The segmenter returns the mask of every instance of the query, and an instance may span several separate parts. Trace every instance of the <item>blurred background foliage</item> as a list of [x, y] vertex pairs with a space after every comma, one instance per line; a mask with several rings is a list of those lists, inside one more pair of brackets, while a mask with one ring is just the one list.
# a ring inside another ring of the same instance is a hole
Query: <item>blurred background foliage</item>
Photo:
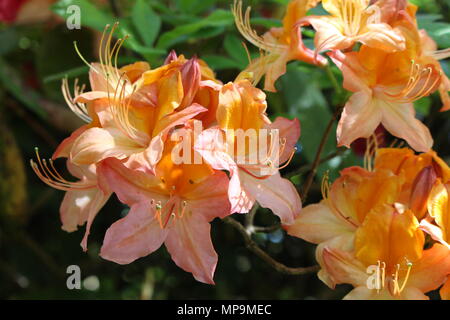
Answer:
[[[60, 141], [81, 124], [65, 105], [60, 89], [61, 79], [67, 76], [71, 84], [77, 77], [81, 83], [88, 83], [88, 69], [74, 51], [74, 40], [87, 61], [96, 61], [101, 33], [106, 25], [120, 21], [117, 37], [130, 36], [120, 54], [119, 64], [125, 64], [145, 59], [154, 67], [160, 66], [170, 49], [189, 57], [196, 55], [209, 63], [223, 82], [232, 81], [248, 63], [247, 54], [230, 12], [231, 0], [19, 0], [14, 5], [23, 4], [15, 14], [0, 13], [0, 59], [0, 299], [48, 299], [52, 298], [97, 299], [210, 299], [339, 299], [348, 291], [349, 287], [340, 285], [335, 291], [330, 290], [313, 274], [302, 276], [289, 276], [278, 273], [248, 251], [238, 233], [217, 219], [212, 224], [212, 237], [219, 259], [215, 276], [216, 286], [201, 284], [175, 265], [164, 248], [149, 256], [129, 265], [121, 266], [101, 259], [98, 254], [105, 231], [109, 225], [126, 213], [127, 209], [113, 197], [99, 215], [94, 224], [87, 253], [83, 253], [79, 245], [85, 227], [69, 235], [60, 229], [59, 207], [63, 194], [44, 185], [34, 174], [27, 163], [34, 155], [34, 147], [38, 146], [45, 157], [50, 156]], [[302, 129], [297, 155], [284, 172], [300, 189], [326, 126], [336, 107], [343, 103], [348, 95], [335, 89], [332, 79], [326, 71], [303, 63], [289, 63], [288, 72], [277, 83], [278, 93], [268, 93], [269, 115], [272, 119], [279, 116], [300, 118]], [[315, 264], [314, 246], [299, 239], [287, 237], [282, 230], [254, 235], [255, 241], [271, 255], [289, 266], [307, 266]], [[340, 169], [353, 165], [361, 165], [364, 142], [357, 141], [350, 150], [336, 149], [335, 132], [330, 135], [322, 156], [331, 160], [322, 162], [308, 202], [320, 201], [320, 180], [327, 170], [331, 180], [336, 178]], [[412, 0], [420, 6], [419, 24], [429, 32], [442, 49], [450, 46], [450, 0]], [[430, 127], [435, 139], [435, 149], [447, 161], [450, 154], [450, 118], [447, 113], [437, 113], [441, 105], [438, 97], [434, 95], [416, 102], [417, 115]], [[259, 33], [280, 24], [287, 0], [246, 0], [243, 4], [253, 6], [252, 24]], [[66, 285], [66, 267], [74, 264], [82, 268], [83, 290], [67, 290]], [[68, 6], [74, 4], [81, 8], [81, 30], [68, 30], [65, 23]], [[256, 225], [274, 225], [277, 219], [268, 211], [260, 209], [256, 217]], [[312, 30], [304, 30], [306, 45], [312, 46]], [[341, 84], [342, 77], [334, 65], [330, 70]], [[258, 50], [247, 44], [252, 56], [258, 56]], [[320, 6], [312, 12], [320, 15], [323, 11]], [[444, 70], [449, 71], [448, 61], [443, 61]], [[393, 140], [384, 134], [385, 143]]]

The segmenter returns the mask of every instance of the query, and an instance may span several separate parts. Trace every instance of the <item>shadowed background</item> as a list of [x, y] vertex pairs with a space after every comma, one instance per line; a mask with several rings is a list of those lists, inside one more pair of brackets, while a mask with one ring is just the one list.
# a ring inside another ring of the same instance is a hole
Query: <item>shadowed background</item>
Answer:
[[[84, 227], [71, 234], [62, 231], [59, 219], [59, 206], [64, 193], [47, 187], [34, 174], [29, 165], [29, 159], [34, 157], [34, 147], [39, 147], [42, 157], [50, 157], [58, 144], [83, 123], [66, 107], [60, 88], [62, 79], [67, 75], [72, 86], [75, 78], [88, 85], [88, 69], [74, 51], [74, 40], [87, 61], [96, 61], [101, 33], [106, 24], [120, 21], [118, 36], [131, 35], [120, 53], [119, 64], [125, 64], [145, 59], [154, 67], [160, 66], [168, 52], [173, 49], [189, 58], [195, 55], [209, 63], [223, 82], [232, 81], [248, 63], [247, 53], [242, 44], [243, 39], [236, 30], [230, 8], [232, 1], [220, 0], [58, 0], [0, 0], [0, 126], [0, 298], [5, 299], [230, 299], [340, 299], [351, 287], [341, 285], [334, 291], [330, 290], [313, 274], [294, 276], [278, 273], [246, 248], [240, 234], [230, 226], [216, 219], [212, 224], [212, 239], [220, 260], [215, 275], [216, 286], [211, 286], [196, 282], [192, 276], [177, 267], [163, 246], [156, 252], [129, 265], [122, 266], [102, 259], [98, 256], [105, 232], [109, 225], [126, 214], [128, 209], [113, 196], [97, 217], [91, 231], [88, 253], [84, 253], [79, 244], [84, 233]], [[289, 64], [287, 73], [277, 81], [278, 93], [268, 93], [268, 112], [271, 119], [280, 116], [300, 118], [302, 130], [297, 153], [292, 163], [283, 171], [300, 190], [332, 112], [344, 100], [336, 92], [325, 70], [297, 62]], [[290, 267], [315, 265], [314, 246], [302, 240], [287, 236], [282, 229], [267, 233], [255, 233], [253, 239], [271, 256]], [[340, 169], [353, 165], [361, 165], [365, 141], [356, 141], [351, 150], [337, 149], [334, 131], [328, 140], [322, 156], [331, 159], [322, 163], [307, 203], [320, 201], [320, 183], [323, 175], [328, 169], [331, 182], [337, 177]], [[420, 5], [419, 26], [427, 30], [442, 49], [450, 46], [450, 0], [416, 0], [411, 2]], [[415, 103], [418, 116], [430, 129], [435, 140], [435, 150], [448, 162], [450, 139], [450, 119], [447, 113], [437, 113], [442, 104], [434, 94]], [[247, 0], [244, 5], [252, 5], [252, 24], [261, 35], [267, 28], [279, 26], [287, 0]], [[66, 286], [66, 268], [70, 265], [80, 265], [83, 282], [83, 290], [68, 290]], [[65, 21], [67, 7], [74, 4], [81, 8], [81, 30], [68, 30]], [[261, 208], [254, 219], [257, 226], [269, 226], [277, 223], [277, 218], [267, 210]], [[304, 30], [305, 44], [312, 47], [312, 30]], [[389, 144], [393, 139], [379, 127], [383, 143]], [[68, 177], [63, 160], [57, 160], [56, 165]], [[247, 42], [252, 57], [257, 57], [258, 51]], [[340, 82], [342, 78], [334, 66], [330, 69]], [[312, 12], [319, 14], [324, 13], [320, 6]], [[450, 70], [447, 62], [443, 60], [444, 71]]]

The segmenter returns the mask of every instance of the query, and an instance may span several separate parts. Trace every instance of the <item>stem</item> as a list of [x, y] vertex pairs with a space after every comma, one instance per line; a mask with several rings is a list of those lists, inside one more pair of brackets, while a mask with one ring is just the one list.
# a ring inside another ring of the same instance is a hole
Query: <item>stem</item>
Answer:
[[317, 171], [317, 169], [320, 163], [320, 158], [332, 128], [335, 121], [342, 111], [343, 107], [338, 107], [329, 122], [322, 137], [321, 141], [314, 160], [312, 164], [310, 173], [307, 178], [302, 194], [302, 202], [305, 203], [310, 189]]
[[272, 267], [279, 272], [290, 275], [302, 275], [315, 272], [319, 270], [319, 266], [318, 265], [307, 267], [303, 267], [295, 268], [289, 267], [275, 260], [259, 247], [251, 238], [251, 236], [247, 229], [240, 223], [231, 217], [227, 217], [222, 220], [226, 223], [234, 227], [243, 237], [247, 248], [250, 250]]
[[325, 66], [325, 70], [327, 75], [331, 81], [334, 88], [338, 95], [339, 96], [341, 96], [343, 92], [342, 88], [339, 84], [335, 76], [332, 71], [330, 64], [328, 64]]
[[[300, 175], [309, 171], [310, 169], [311, 171], [311, 165], [309, 164], [305, 164], [307, 165], [302, 166], [296, 170], [292, 171], [285, 175], [285, 178], [289, 179], [290, 178], [297, 175]], [[338, 150], [321, 159], [319, 163], [319, 165], [324, 163], [338, 156], [346, 150], [345, 148], [339, 148]]]

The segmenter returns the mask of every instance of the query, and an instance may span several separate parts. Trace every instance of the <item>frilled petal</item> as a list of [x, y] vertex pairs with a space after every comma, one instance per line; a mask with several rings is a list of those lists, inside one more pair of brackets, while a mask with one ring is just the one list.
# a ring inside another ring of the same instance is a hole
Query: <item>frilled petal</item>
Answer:
[[324, 257], [324, 250], [326, 249], [328, 250], [334, 248], [349, 252], [353, 250], [354, 237], [354, 233], [346, 233], [339, 236], [331, 238], [331, 239], [322, 243], [317, 246], [315, 254], [316, 259], [318, 263], [322, 269], [318, 273], [318, 278], [330, 288], [335, 288], [336, 284], [334, 280], [330, 275], [327, 270], [323, 257]]
[[293, 225], [283, 226], [289, 235], [301, 238], [309, 242], [318, 244], [348, 233], [352, 233], [356, 230], [350, 224], [344, 223], [342, 219], [337, 218], [327, 205], [325, 200], [320, 202], [322, 203], [309, 205], [303, 208]]
[[258, 179], [244, 172], [240, 173], [241, 182], [245, 189], [262, 207], [271, 209], [274, 214], [280, 217], [282, 223], [287, 225], [292, 224], [300, 212], [302, 206], [299, 194], [293, 184], [289, 180], [282, 178], [278, 172], [264, 179]]
[[420, 121], [415, 118], [415, 111], [412, 103], [396, 103], [385, 100], [377, 99], [376, 103], [378, 107], [382, 112], [382, 124], [389, 132], [395, 136], [406, 140], [411, 147], [417, 151], [421, 152], [425, 152], [429, 151], [433, 144], [433, 139], [428, 128]]
[[108, 157], [115, 157], [120, 159], [124, 159], [134, 153], [142, 152], [144, 150], [142, 146], [136, 143], [117, 128], [99, 128], [95, 127], [87, 130], [77, 138], [73, 145], [71, 152], [71, 161], [78, 165], [96, 163]]
[[343, 145], [349, 147], [352, 142], [358, 138], [367, 138], [371, 136], [382, 120], [382, 112], [374, 102], [370, 90], [367, 90], [354, 93], [346, 104], [337, 128], [337, 136], [338, 144], [342, 146]]
[[167, 249], [173, 260], [179, 267], [188, 272], [191, 272], [196, 280], [210, 284], [214, 284], [213, 277], [218, 259], [217, 253], [215, 252], [210, 235], [210, 224], [203, 215], [193, 212], [191, 216], [182, 218], [172, 226], [165, 242]]
[[362, 286], [366, 286], [368, 278], [368, 274], [364, 265], [354, 257], [354, 255], [349, 252], [336, 248], [324, 247], [322, 255], [323, 265], [322, 265], [329, 276], [333, 284], [342, 284], [344, 283], [351, 284], [356, 287]]
[[356, 39], [366, 45], [370, 47], [376, 48], [388, 52], [393, 52], [405, 50], [406, 46], [405, 43], [405, 39], [398, 30], [397, 31], [387, 24], [383, 23], [370, 24], [365, 27], [365, 32]]
[[114, 223], [106, 232], [102, 248], [100, 254], [102, 258], [121, 264], [128, 264], [157, 250], [162, 244], [166, 240], [168, 229], [161, 228], [157, 219], [155, 219], [155, 208], [150, 204], [150, 200], [132, 205], [128, 215]]

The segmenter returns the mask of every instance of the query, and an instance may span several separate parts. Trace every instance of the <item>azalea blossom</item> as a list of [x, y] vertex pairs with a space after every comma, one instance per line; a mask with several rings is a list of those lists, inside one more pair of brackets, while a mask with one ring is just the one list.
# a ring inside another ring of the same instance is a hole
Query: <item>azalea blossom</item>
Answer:
[[382, 21], [382, 12], [377, 2], [371, 5], [369, 0], [322, 0], [323, 8], [331, 15], [327, 16], [308, 16], [303, 18], [299, 23], [302, 25], [308, 24], [312, 25], [316, 32], [315, 40], [316, 52], [320, 52], [328, 50], [343, 50], [351, 48], [355, 43], [359, 42], [367, 46], [390, 52], [401, 51], [405, 49], [405, 40], [401, 33], [393, 28], [388, 24]]
[[431, 149], [433, 140], [427, 127], [415, 118], [415, 113], [413, 102], [436, 91], [442, 82], [442, 73], [440, 67], [423, 58], [420, 35], [414, 24], [408, 19], [402, 19], [395, 25], [404, 34], [406, 41], [406, 49], [400, 52], [390, 53], [363, 45], [358, 52], [343, 53], [339, 51], [335, 51], [329, 54], [333, 60], [342, 71], [344, 76], [344, 88], [354, 93], [346, 104], [337, 129], [338, 144], [348, 146], [356, 139], [362, 137], [369, 137], [380, 123], [393, 135], [406, 140], [411, 147], [417, 151], [425, 152]]
[[[444, 246], [436, 244], [432, 249], [423, 251], [426, 261], [422, 258], [423, 238], [422, 230], [426, 221], [428, 198], [433, 195], [432, 189], [437, 180], [449, 178], [450, 168], [433, 152], [415, 155], [411, 149], [382, 148], [377, 150], [373, 169], [369, 170], [358, 167], [345, 168], [340, 176], [330, 187], [325, 180], [323, 187], [324, 200], [319, 203], [306, 206], [292, 225], [283, 226], [289, 234], [317, 244], [316, 258], [322, 268], [319, 272], [319, 278], [332, 289], [338, 283], [351, 283], [356, 287], [346, 298], [378, 299], [395, 298], [423, 298], [423, 293], [437, 288], [442, 284], [450, 270], [443, 265], [441, 270], [436, 270], [436, 282], [425, 283], [426, 272], [422, 268], [435, 268], [433, 259], [443, 259], [444, 263], [448, 263]], [[378, 283], [382, 282], [383, 286], [374, 291], [366, 286], [368, 276], [366, 269], [370, 266], [377, 266], [383, 269], [385, 276], [384, 280], [378, 279]], [[409, 236], [416, 235], [410, 240], [400, 240], [402, 233]], [[385, 255], [386, 252], [400, 252], [400, 256]], [[401, 248], [395, 247], [396, 243], [401, 243]], [[383, 243], [380, 239], [392, 239]], [[415, 282], [423, 282], [415, 287]], [[393, 226], [391, 231], [387, 226]]]
[[90, 73], [92, 91], [81, 94], [74, 100], [79, 103], [88, 103], [92, 102], [96, 105], [102, 104], [105, 110], [97, 110], [100, 126], [94, 126], [73, 137], [73, 145], [70, 155], [71, 161], [79, 165], [84, 165], [96, 163], [108, 157], [115, 157], [128, 160], [128, 166], [151, 172], [161, 155], [165, 140], [170, 130], [176, 126], [184, 124], [187, 120], [194, 117], [207, 109], [193, 102], [200, 85], [201, 75], [200, 66], [195, 57], [187, 62], [183, 56], [178, 57], [171, 55], [166, 64], [153, 70], [148, 70], [148, 64], [138, 63], [123, 67], [119, 70], [111, 64], [113, 54], [116, 54], [120, 44], [116, 44], [113, 48], [113, 53], [107, 51], [107, 58], [101, 59], [100, 65], [92, 65]]
[[301, 29], [296, 23], [305, 16], [307, 11], [316, 6], [319, 1], [315, 0], [293, 0], [289, 2], [286, 13], [283, 19], [283, 27], [277, 28], [272, 28], [260, 37], [252, 28], [250, 24], [250, 6], [246, 11], [244, 16], [242, 9], [242, 0], [235, 0], [233, 9], [236, 25], [241, 34], [251, 43], [264, 52], [262, 57], [255, 59], [241, 74], [241, 78], [250, 75], [256, 84], [265, 75], [265, 79], [264, 90], [275, 92], [275, 81], [286, 72], [286, 66], [289, 61], [297, 60], [322, 66], [328, 63], [324, 57], [315, 55], [313, 50], [306, 47], [303, 43]]
[[110, 187], [117, 195], [122, 202], [130, 206], [130, 211], [127, 216], [117, 221], [107, 230], [100, 254], [103, 258], [121, 264], [128, 264], [155, 251], [164, 243], [172, 258], [177, 265], [186, 271], [191, 272], [198, 281], [213, 284], [213, 275], [218, 259], [210, 238], [210, 221], [216, 217], [224, 217], [231, 213], [227, 194], [228, 186], [228, 179], [225, 173], [213, 170], [208, 164], [174, 164], [172, 157], [172, 150], [177, 143], [170, 140], [164, 150], [161, 160], [156, 166], [155, 175], [146, 174], [141, 171], [127, 169], [121, 161], [115, 158], [108, 158], [99, 164], [99, 174], [103, 184]]
[[439, 244], [435, 244], [429, 249], [424, 250], [424, 235], [414, 214], [410, 210], [398, 211], [395, 207], [386, 205], [368, 213], [365, 223], [356, 231], [353, 251], [347, 251], [334, 247], [324, 247], [322, 255], [323, 265], [333, 285], [341, 283], [351, 283], [355, 288], [343, 299], [397, 299], [424, 300], [429, 299], [424, 293], [437, 289], [445, 282], [450, 271], [450, 255], [448, 249]]
[[[289, 180], [280, 177], [278, 164], [289, 162], [294, 153], [294, 146], [300, 135], [300, 126], [298, 120], [290, 120], [279, 117], [272, 124], [265, 114], [266, 107], [265, 94], [260, 90], [252, 86], [250, 82], [246, 80], [236, 82], [224, 85], [219, 94], [219, 103], [217, 111], [217, 126], [205, 130], [199, 135], [195, 148], [212, 167], [217, 170], [227, 170], [230, 174], [230, 183], [228, 194], [232, 208], [232, 212], [244, 213], [249, 211], [256, 200], [263, 207], [271, 209], [286, 224], [291, 223], [301, 210], [301, 201], [295, 188]], [[263, 135], [261, 129], [276, 130], [277, 136], [269, 134]], [[246, 138], [238, 133], [249, 134], [250, 143], [245, 142]], [[259, 141], [258, 148], [250, 147], [257, 141]]]

